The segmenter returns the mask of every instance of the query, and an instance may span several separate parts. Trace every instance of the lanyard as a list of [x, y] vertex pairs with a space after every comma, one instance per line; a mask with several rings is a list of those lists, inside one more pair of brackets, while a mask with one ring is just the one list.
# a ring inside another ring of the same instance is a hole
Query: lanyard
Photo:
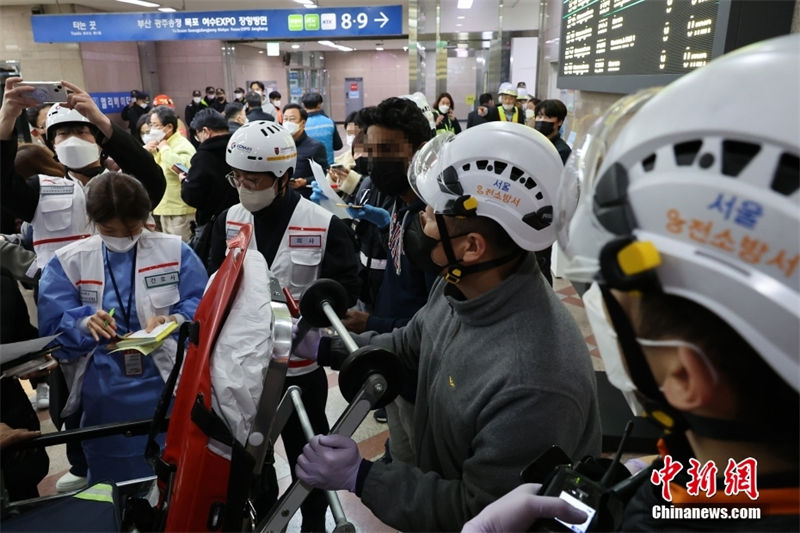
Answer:
[[121, 311], [125, 320], [125, 324], [128, 330], [131, 331], [131, 323], [130, 325], [131, 313], [132, 297], [134, 290], [134, 278], [136, 267], [136, 262], [137, 246], [134, 246], [134, 251], [131, 269], [130, 284], [130, 288], [128, 296], [127, 308], [124, 306], [120, 292], [117, 285], [113, 271], [108, 258], [108, 252], [107, 248], [104, 248], [105, 259], [116, 297], [119, 303]]

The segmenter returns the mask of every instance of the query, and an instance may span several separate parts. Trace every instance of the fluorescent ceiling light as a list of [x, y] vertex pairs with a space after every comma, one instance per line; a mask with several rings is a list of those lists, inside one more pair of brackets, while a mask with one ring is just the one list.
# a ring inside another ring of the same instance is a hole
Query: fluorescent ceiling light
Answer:
[[317, 42], [319, 44], [345, 52], [349, 52], [354, 50], [353, 48], [337, 44], [331, 41], [327, 40], [322, 40]]
[[142, 0], [116, 0], [116, 1], [124, 3], [136, 5], [144, 7], [159, 7], [161, 4], [146, 1]]
[[312, 0], [293, 0], [297, 3], [302, 4], [308, 4], [313, 3]]
[[460, 9], [469, 9], [472, 7], [473, 1], [474, 0], [458, 0], [457, 8]]
[[176, 12], [176, 9], [169, 7], [159, 7], [158, 10], [162, 12], [169, 13]]
[[465, 19], [465, 16], [457, 16], [458, 21], [459, 20], [461, 20]]
[[292, 44], [291, 47], [293, 49], [299, 49], [300, 47], [300, 45], [298, 44]]
[[377, 51], [384, 51], [384, 47], [378, 46], [374, 49]]

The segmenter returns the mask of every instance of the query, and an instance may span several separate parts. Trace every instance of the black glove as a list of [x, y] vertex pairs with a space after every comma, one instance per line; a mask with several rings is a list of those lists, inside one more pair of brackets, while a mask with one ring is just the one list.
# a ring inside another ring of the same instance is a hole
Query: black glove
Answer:
[[317, 353], [317, 362], [319, 365], [326, 366], [338, 371], [341, 367], [344, 361], [350, 354], [344, 342], [339, 336], [334, 337], [321, 337]]

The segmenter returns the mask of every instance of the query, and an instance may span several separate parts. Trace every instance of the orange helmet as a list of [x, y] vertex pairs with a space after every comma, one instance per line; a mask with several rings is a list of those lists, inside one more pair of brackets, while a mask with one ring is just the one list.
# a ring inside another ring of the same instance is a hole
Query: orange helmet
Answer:
[[174, 104], [171, 98], [164, 94], [160, 94], [154, 97], [153, 104], [155, 106], [160, 106], [164, 105], [174, 109]]

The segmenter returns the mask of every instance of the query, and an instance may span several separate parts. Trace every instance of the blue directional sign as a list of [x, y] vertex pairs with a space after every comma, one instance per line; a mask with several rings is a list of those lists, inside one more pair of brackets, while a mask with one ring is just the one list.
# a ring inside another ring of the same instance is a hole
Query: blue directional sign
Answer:
[[120, 113], [130, 102], [131, 98], [129, 90], [124, 92], [91, 92], [90, 95], [100, 110], [104, 113]]
[[81, 13], [62, 15], [33, 15], [31, 19], [34, 41], [40, 43], [63, 42], [123, 41], [157, 41], [203, 39], [228, 40], [271, 39], [309, 39], [369, 36], [394, 36], [403, 35], [402, 5], [372, 7], [260, 10], [213, 12]]

